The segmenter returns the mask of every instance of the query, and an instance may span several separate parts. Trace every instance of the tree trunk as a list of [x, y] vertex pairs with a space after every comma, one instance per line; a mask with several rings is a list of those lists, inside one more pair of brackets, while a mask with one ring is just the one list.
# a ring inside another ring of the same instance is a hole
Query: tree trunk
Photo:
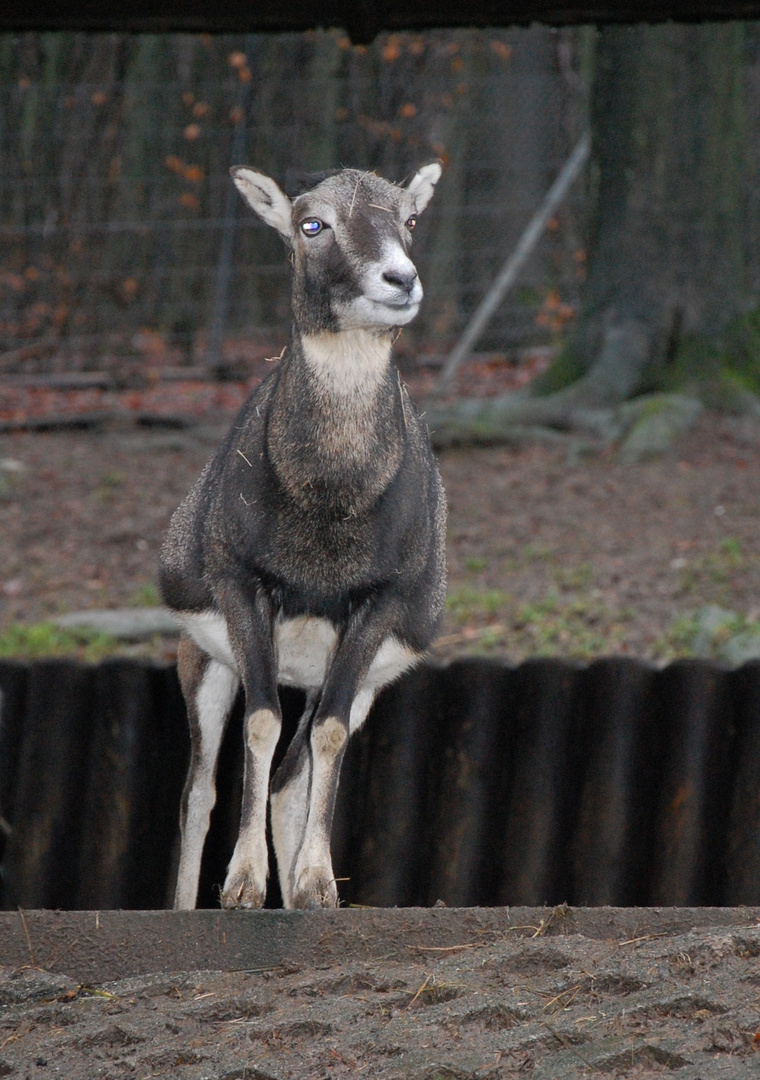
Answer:
[[468, 426], [475, 440], [498, 441], [509, 437], [512, 426], [543, 425], [557, 429], [608, 432], [621, 431], [610, 410], [640, 391], [667, 386], [669, 367], [688, 368], [688, 356], [698, 357], [703, 378], [706, 364], [719, 365], [721, 336], [743, 307], [742, 179], [745, 162], [742, 111], [744, 29], [740, 23], [709, 25], [609, 26], [599, 33], [590, 111], [592, 190], [596, 189], [589, 250], [589, 272], [576, 331], [553, 368], [536, 384], [534, 391], [451, 407], [430, 405], [429, 416], [441, 442], [466, 440]]
[[657, 383], [664, 367], [673, 362], [684, 340], [703, 338], [714, 344], [741, 308], [743, 283], [741, 178], [743, 158], [742, 127], [743, 28], [740, 24], [666, 25], [651, 27], [607, 27], [600, 33], [591, 105], [592, 161], [597, 173], [598, 192], [590, 246], [589, 272], [579, 324], [571, 346], [585, 372], [583, 395], [589, 405], [607, 404], [626, 399], [646, 382]]

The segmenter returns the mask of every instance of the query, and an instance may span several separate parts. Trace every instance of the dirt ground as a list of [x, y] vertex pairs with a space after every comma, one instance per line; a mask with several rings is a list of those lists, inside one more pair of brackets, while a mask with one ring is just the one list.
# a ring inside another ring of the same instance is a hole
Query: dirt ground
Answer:
[[[583, 658], [622, 653], [660, 661], [691, 652], [696, 613], [709, 603], [733, 610], [742, 626], [760, 620], [760, 560], [757, 508], [760, 504], [760, 422], [706, 413], [669, 456], [637, 465], [618, 465], [612, 450], [571, 462], [563, 449], [543, 446], [457, 450], [442, 454], [440, 463], [449, 502], [449, 603], [436, 657], [481, 653], [518, 660], [534, 654]], [[35, 623], [60, 613], [87, 608], [149, 605], [158, 601], [155, 587], [157, 554], [167, 521], [230, 424], [235, 400], [222, 395], [219, 406], [185, 429], [170, 430], [117, 421], [96, 432], [6, 433], [0, 436], [0, 458], [14, 462], [0, 491], [0, 634], [13, 623]], [[170, 641], [155, 641], [141, 650], [169, 658], [175, 645]]]
[[707, 917], [672, 919], [669, 931], [657, 909], [614, 913], [614, 909], [533, 909], [527, 922], [475, 909], [451, 913], [455, 941], [432, 946], [424, 933], [402, 936], [407, 913], [386, 913], [400, 929], [383, 940], [384, 955], [368, 947], [353, 917], [373, 913], [337, 912], [330, 922], [349, 917], [353, 932], [322, 934], [323, 958], [309, 950], [261, 970], [165, 972], [85, 985], [65, 974], [65, 959], [57, 957], [58, 975], [29, 964], [19, 968], [0, 967], [0, 1075], [29, 1080], [51, 1075], [89, 1079], [169, 1077], [191, 1080], [334, 1080], [359, 1074], [379, 1080], [576, 1080], [591, 1076], [653, 1080], [675, 1074], [682, 1080], [749, 1080], [760, 1075], [760, 931], [756, 910], [730, 913], [727, 925]]

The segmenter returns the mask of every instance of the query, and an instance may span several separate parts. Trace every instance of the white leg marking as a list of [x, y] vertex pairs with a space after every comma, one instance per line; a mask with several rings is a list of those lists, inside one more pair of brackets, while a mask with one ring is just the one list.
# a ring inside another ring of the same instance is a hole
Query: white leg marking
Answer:
[[309, 807], [309, 798], [311, 779], [311, 763], [307, 752], [303, 759], [302, 766], [285, 787], [271, 796], [271, 818], [273, 839], [277, 861], [279, 879], [284, 908], [293, 908], [293, 895], [295, 880], [295, 863], [303, 844]]
[[292, 902], [295, 907], [337, 907], [337, 891], [333, 875], [330, 852], [330, 823], [327, 819], [330, 794], [333, 789], [337, 764], [348, 737], [345, 727], [338, 718], [328, 717], [312, 730], [311, 740], [312, 760], [312, 778], [307, 821], [302, 845], [295, 863]]
[[224, 664], [211, 660], [198, 688], [196, 696], [196, 706], [200, 731], [200, 743], [191, 763], [192, 777], [182, 829], [180, 861], [175, 896], [175, 909], [190, 909], [195, 908], [202, 855], [211, 812], [216, 800], [215, 773], [217, 758], [227, 718], [235, 699], [239, 686], [239, 677]]
[[[334, 787], [337, 762], [348, 735], [360, 727], [367, 715], [377, 691], [421, 659], [418, 654], [391, 636], [381, 644], [352, 704], [348, 734], [338, 718], [329, 717], [313, 730], [311, 740], [312, 764], [310, 789], [306, 770], [272, 800], [272, 820], [281, 879], [286, 878], [283, 896], [286, 906], [336, 906], [337, 891], [333, 878], [330, 850], [330, 827], [328, 802]], [[282, 856], [277, 842], [277, 833], [281, 836]], [[280, 804], [275, 808], [275, 798]]]
[[279, 717], [270, 709], [259, 709], [248, 717], [245, 730], [247, 746], [250, 756], [247, 766], [245, 780], [247, 787], [243, 800], [243, 818], [238, 838], [228, 870], [222, 895], [222, 906], [227, 907], [257, 908], [262, 906], [265, 898], [268, 869], [268, 857], [266, 839], [266, 813], [271, 761], [279, 736], [281, 725]]

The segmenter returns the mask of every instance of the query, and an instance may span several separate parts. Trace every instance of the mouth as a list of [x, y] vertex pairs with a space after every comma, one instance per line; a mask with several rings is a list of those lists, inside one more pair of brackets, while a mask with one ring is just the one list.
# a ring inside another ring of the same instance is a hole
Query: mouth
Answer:
[[415, 318], [420, 306], [419, 300], [416, 296], [398, 297], [374, 297], [365, 294], [339, 315], [340, 321], [347, 325], [367, 327], [384, 327], [405, 325]]
[[396, 300], [388, 300], [374, 301], [377, 303], [394, 310], [401, 310], [419, 307], [419, 300], [411, 297], [407, 297]]
[[406, 310], [412, 308], [418, 308], [422, 299], [422, 289], [418, 282], [410, 293], [403, 290], [386, 291], [381, 295], [368, 294], [366, 298], [374, 304], [394, 310]]
[[415, 318], [419, 310], [420, 305], [418, 301], [409, 299], [405, 302], [395, 303], [385, 303], [383, 306], [388, 314], [391, 321], [397, 325], [404, 325]]

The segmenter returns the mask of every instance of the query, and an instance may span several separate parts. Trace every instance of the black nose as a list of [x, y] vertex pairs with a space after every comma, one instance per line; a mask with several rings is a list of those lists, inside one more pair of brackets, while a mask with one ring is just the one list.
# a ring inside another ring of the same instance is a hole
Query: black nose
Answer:
[[403, 289], [408, 295], [412, 293], [417, 276], [416, 272], [405, 274], [393, 271], [383, 273], [384, 280], [394, 286]]

